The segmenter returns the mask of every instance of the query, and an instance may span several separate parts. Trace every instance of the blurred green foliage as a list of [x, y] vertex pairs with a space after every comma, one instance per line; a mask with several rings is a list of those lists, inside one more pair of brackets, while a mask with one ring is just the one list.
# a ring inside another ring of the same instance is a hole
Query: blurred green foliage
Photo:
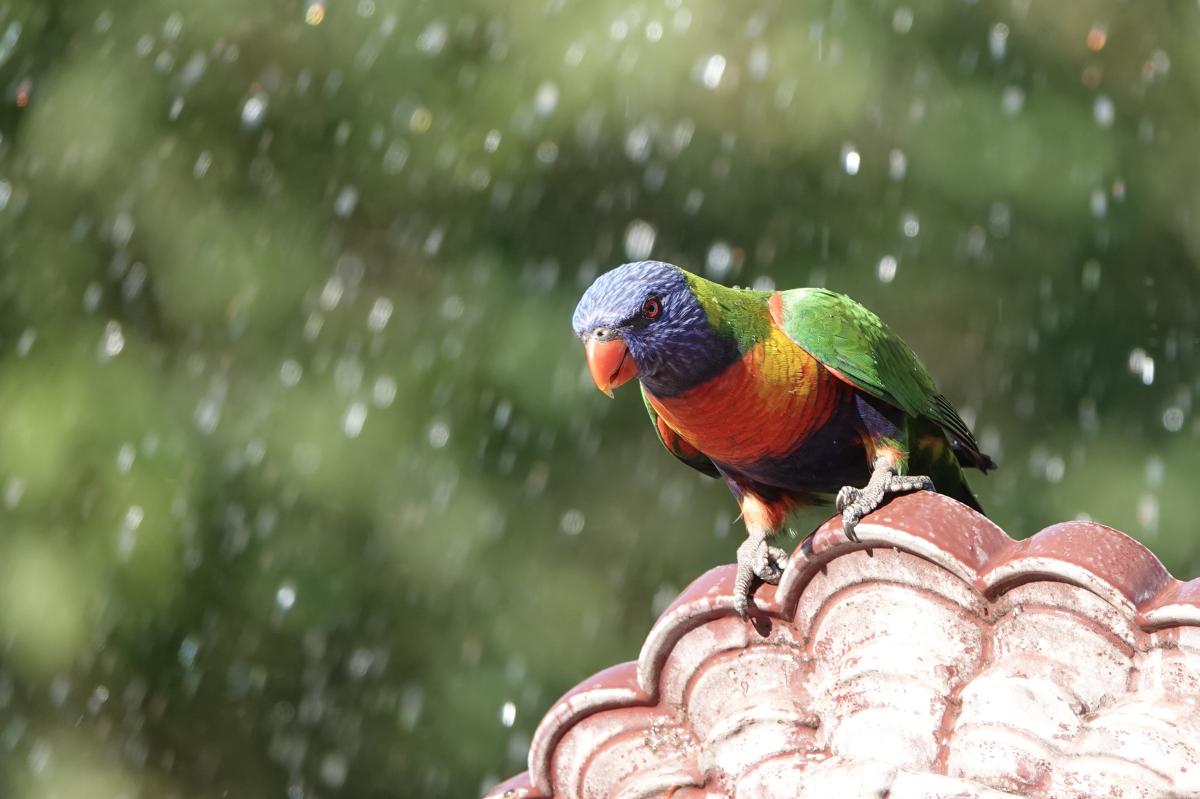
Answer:
[[[974, 483], [986, 507], [1014, 535], [1086, 513], [1144, 539], [1179, 577], [1200, 572], [1190, 485], [1200, 467], [1197, 326], [1200, 249], [1200, 12], [1195, 3], [1002, 0], [723, 3], [716, 0], [233, 1], [8, 0], [0, 5], [0, 794], [17, 797], [466, 796], [521, 768], [532, 728], [556, 695], [599, 668], [632, 657], [655, 614], [701, 570], [732, 559], [739, 531], [726, 490], [678, 465], [661, 449], [629, 390], [610, 403], [590, 387], [568, 321], [577, 297], [597, 272], [644, 252], [744, 285], [831, 285], [872, 306], [909, 340], [1003, 465]], [[796, 523], [802, 532], [828, 512], [813, 509]]]

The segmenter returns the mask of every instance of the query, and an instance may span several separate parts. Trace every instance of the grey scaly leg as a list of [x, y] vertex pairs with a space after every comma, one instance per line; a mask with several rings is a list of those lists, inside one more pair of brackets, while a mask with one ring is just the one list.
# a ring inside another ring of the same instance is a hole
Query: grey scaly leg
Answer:
[[740, 616], [747, 617], [750, 606], [751, 587], [755, 577], [766, 583], [778, 584], [786, 567], [787, 553], [782, 549], [767, 545], [767, 538], [771, 531], [758, 528], [749, 530], [747, 539], [738, 547], [737, 562], [737, 570], [733, 593], [734, 607]]
[[885, 456], [879, 456], [874, 462], [872, 474], [867, 485], [861, 489], [850, 486], [843, 487], [839, 492], [836, 499], [837, 510], [841, 513], [843, 529], [848, 539], [856, 543], [858, 539], [855, 529], [860, 520], [880, 506], [888, 494], [903, 493], [918, 490], [936, 490], [931, 479], [926, 476], [899, 476], [891, 459]]

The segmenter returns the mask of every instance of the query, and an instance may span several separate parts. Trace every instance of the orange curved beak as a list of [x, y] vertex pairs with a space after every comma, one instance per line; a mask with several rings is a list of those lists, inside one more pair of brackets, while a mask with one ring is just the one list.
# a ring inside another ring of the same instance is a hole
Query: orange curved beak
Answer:
[[609, 339], [604, 342], [590, 337], [585, 344], [585, 353], [589, 371], [597, 387], [612, 399], [613, 389], [627, 382], [638, 375], [638, 370], [635, 361], [629, 353], [625, 342], [619, 339]]

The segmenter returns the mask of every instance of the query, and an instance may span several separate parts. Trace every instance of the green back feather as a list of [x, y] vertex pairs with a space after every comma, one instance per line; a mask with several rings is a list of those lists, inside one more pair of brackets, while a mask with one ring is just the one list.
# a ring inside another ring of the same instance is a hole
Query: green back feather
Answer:
[[742, 353], [746, 352], [769, 335], [771, 321], [767, 308], [770, 293], [766, 292], [726, 287], [690, 273], [684, 272], [692, 293], [705, 311], [710, 325], [720, 334], [735, 338]]
[[848, 297], [825, 289], [804, 288], [782, 292], [782, 329], [796, 343], [825, 365], [835, 370], [856, 386], [912, 416], [929, 419], [941, 427], [965, 449], [978, 456], [978, 446], [970, 430], [947, 400], [937, 392], [932, 377], [911, 349], [872, 312]]

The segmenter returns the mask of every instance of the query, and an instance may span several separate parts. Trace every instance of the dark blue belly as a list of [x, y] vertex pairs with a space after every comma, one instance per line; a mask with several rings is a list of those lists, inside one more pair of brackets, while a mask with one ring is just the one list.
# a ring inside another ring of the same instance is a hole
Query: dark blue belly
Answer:
[[765, 494], [776, 493], [770, 489], [799, 493], [835, 493], [845, 485], [863, 486], [869, 478], [871, 468], [863, 442], [865, 438], [879, 435], [903, 441], [904, 413], [876, 398], [856, 391], [852, 400], [840, 406], [826, 424], [807, 438], [788, 454], [779, 458], [766, 459], [748, 466], [744, 464], [734, 467], [717, 464], [723, 473], [736, 481], [762, 489]]

